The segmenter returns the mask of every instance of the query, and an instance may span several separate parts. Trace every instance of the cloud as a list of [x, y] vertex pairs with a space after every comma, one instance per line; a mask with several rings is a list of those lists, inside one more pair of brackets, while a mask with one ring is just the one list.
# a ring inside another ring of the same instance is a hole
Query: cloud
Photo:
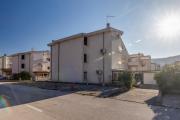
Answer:
[[136, 40], [135, 43], [139, 43], [143, 40]]
[[128, 43], [128, 45], [130, 48], [133, 44], [132, 43]]

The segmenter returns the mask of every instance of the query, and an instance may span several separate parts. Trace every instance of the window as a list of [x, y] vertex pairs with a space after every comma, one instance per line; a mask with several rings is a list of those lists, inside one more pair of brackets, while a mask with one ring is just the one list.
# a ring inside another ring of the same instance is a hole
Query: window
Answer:
[[21, 55], [21, 59], [24, 60], [25, 59], [25, 55]]
[[84, 81], [87, 81], [87, 72], [85, 70], [84, 74], [83, 79], [84, 77]]
[[21, 68], [24, 69], [25, 68], [25, 64], [21, 64]]
[[87, 63], [87, 54], [84, 54], [84, 63]]
[[47, 61], [50, 61], [50, 58], [47, 58]]
[[88, 42], [87, 37], [84, 37], [84, 45], [87, 46]]
[[50, 67], [47, 67], [48, 70], [50, 70]]

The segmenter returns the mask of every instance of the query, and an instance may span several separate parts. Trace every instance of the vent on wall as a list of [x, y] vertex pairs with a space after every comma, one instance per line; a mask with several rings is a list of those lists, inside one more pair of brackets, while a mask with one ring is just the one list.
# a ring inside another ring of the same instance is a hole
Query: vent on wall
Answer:
[[101, 54], [104, 54], [102, 55], [106, 54], [106, 49], [102, 49], [100, 50]]

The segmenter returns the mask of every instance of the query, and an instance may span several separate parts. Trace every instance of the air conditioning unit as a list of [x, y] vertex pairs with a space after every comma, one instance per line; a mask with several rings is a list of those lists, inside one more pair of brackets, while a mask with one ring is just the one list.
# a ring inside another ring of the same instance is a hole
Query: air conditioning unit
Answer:
[[103, 71], [101, 70], [96, 70], [96, 74], [98, 75], [102, 75], [103, 73]]
[[106, 54], [106, 49], [102, 49], [100, 50], [101, 54], [104, 54], [102, 55]]

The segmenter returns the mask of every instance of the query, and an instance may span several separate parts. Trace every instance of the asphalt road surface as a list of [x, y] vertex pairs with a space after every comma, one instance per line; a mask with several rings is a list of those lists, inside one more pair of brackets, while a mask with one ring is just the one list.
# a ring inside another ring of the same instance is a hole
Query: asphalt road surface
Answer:
[[0, 85], [0, 120], [12, 120], [10, 119], [17, 120], [180, 120], [180, 109], [169, 108], [151, 105], [147, 105], [146, 103], [139, 103], [131, 101], [126, 101], [118, 99], [110, 98], [99, 98], [91, 96], [81, 95], [75, 93], [46, 90], [36, 88], [16, 85], [5, 83], [1, 84]]

